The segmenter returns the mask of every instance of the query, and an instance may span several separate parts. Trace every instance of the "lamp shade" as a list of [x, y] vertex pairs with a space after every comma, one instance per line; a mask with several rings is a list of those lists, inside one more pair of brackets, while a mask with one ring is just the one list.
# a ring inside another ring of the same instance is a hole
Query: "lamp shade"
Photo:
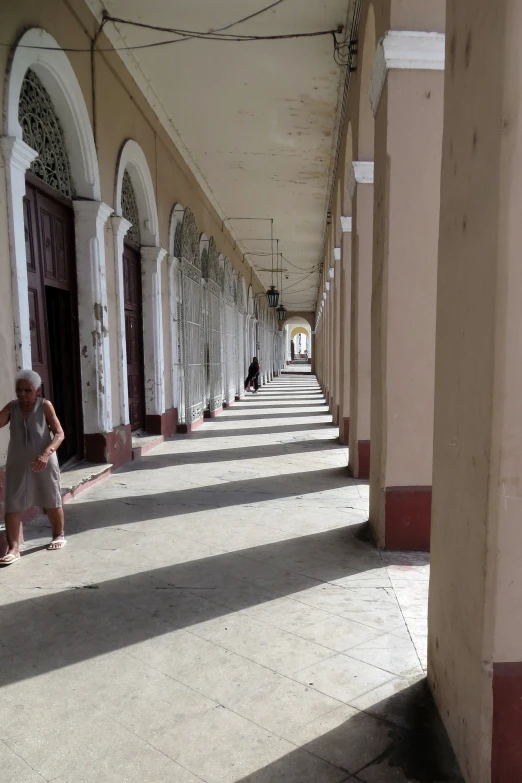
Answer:
[[286, 318], [287, 311], [283, 304], [281, 304], [277, 309], [277, 317], [280, 322], [284, 321]]
[[279, 296], [279, 292], [272, 284], [267, 292], [267, 296], [269, 307], [276, 308], [278, 304]]

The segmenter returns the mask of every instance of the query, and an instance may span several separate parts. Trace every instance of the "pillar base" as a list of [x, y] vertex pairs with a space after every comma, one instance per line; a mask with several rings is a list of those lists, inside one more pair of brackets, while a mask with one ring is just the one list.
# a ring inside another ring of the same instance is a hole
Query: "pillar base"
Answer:
[[520, 740], [522, 729], [522, 663], [493, 663], [493, 716], [492, 739], [491, 783], [503, 783], [507, 781], [517, 781], [522, 780], [522, 744]]
[[342, 422], [340, 422], [340, 430], [342, 434], [342, 443], [348, 447], [349, 442], [350, 422], [350, 417], [344, 417]]
[[356, 441], [355, 448], [357, 449], [358, 459], [358, 468], [356, 472], [354, 469], [353, 464], [350, 460], [349, 467], [349, 473], [355, 478], [366, 480], [369, 480], [370, 474], [370, 440], [364, 441]]
[[85, 456], [86, 461], [94, 463], [105, 463], [112, 464], [114, 468], [118, 468], [126, 464], [132, 460], [132, 445], [131, 424], [117, 426], [112, 432], [106, 433], [84, 434]]
[[205, 410], [204, 415], [204, 419], [212, 419], [220, 415], [223, 411], [223, 407], [213, 410]]
[[176, 429], [178, 433], [183, 434], [187, 434], [191, 432], [200, 426], [204, 420], [202, 416], [199, 419], [189, 424], [184, 423], [178, 424]]
[[146, 415], [146, 432], [152, 435], [162, 435], [165, 437], [170, 437], [176, 434], [177, 429], [178, 413], [176, 408], [172, 408], [161, 414]]
[[385, 499], [385, 548], [389, 550], [430, 552], [431, 512], [432, 486], [424, 487], [389, 487], [384, 489]]

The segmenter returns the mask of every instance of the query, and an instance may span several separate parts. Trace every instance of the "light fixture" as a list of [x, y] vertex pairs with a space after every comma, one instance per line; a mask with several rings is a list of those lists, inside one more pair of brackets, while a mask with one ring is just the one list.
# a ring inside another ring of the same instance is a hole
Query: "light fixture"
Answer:
[[269, 307], [276, 308], [278, 304], [279, 298], [279, 292], [274, 285], [271, 285], [267, 292], [267, 296], [268, 302]]

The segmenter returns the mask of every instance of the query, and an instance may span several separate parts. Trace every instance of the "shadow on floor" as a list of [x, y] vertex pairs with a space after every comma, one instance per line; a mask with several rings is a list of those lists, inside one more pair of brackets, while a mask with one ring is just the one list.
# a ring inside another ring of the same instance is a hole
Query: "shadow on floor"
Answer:
[[[309, 494], [318, 495], [323, 492], [346, 488], [348, 483], [366, 485], [367, 482], [348, 478], [347, 467], [274, 475], [229, 482], [222, 481], [216, 484], [149, 494], [92, 500], [82, 496], [67, 508], [67, 516], [78, 530], [97, 529], [161, 518], [232, 507], [239, 505], [247, 507], [282, 498], [294, 497], [298, 500]], [[120, 485], [126, 478], [132, 480], [132, 473], [143, 468], [136, 462], [117, 473]], [[344, 508], [353, 508], [345, 499], [339, 499], [339, 505]], [[89, 523], [82, 520], [86, 512], [89, 517]]]
[[339, 443], [332, 438], [321, 440], [316, 438], [307, 440], [256, 446], [248, 444], [242, 447], [232, 448], [161, 454], [155, 452], [146, 454], [133, 464], [133, 470], [149, 469], [153, 467], [161, 467], [177, 465], [211, 463], [230, 461], [259, 459], [320, 451], [326, 451], [339, 448]]
[[298, 409], [290, 412], [284, 411], [280, 413], [261, 413], [250, 415], [245, 414], [235, 415], [224, 414], [223, 416], [216, 419], [207, 420], [209, 424], [211, 424], [216, 421], [236, 421], [236, 422], [265, 419], [282, 419], [300, 417], [310, 417], [324, 415], [329, 415], [329, 411], [326, 405], [323, 405], [321, 411], [301, 411]]
[[391, 697], [368, 707], [366, 711], [357, 713], [347, 721], [260, 770], [241, 779], [238, 783], [282, 783], [304, 779], [307, 760], [303, 750], [351, 774], [345, 781], [362, 781], [370, 783], [393, 783], [397, 781], [408, 781], [412, 783], [464, 783], [455, 756], [425, 680], [422, 680]]
[[[287, 433], [309, 431], [323, 429], [333, 423], [330, 421], [306, 424], [305, 423], [267, 427], [253, 427], [240, 429], [236, 427], [231, 427], [228, 429], [220, 429], [210, 428], [203, 430], [196, 430], [190, 433], [187, 437], [196, 439], [239, 436], [244, 435], [268, 435], [282, 433]], [[213, 421], [221, 425], [227, 422], [227, 418], [218, 418]], [[323, 413], [324, 417], [329, 416], [331, 420], [331, 414]]]
[[[182, 629], [313, 588], [322, 589], [320, 584], [384, 566], [373, 548], [360, 542], [354, 534], [359, 526], [355, 525], [208, 557], [142, 571], [96, 584], [84, 584], [38, 597], [38, 583], [32, 585], [30, 598], [2, 606], [3, 641], [21, 655], [2, 661], [0, 683], [4, 685], [68, 666]], [[365, 614], [366, 621], [379, 623], [383, 612], [395, 611], [395, 603], [384, 589], [376, 588], [370, 597], [358, 599], [354, 611]], [[350, 612], [354, 599], [342, 586], [322, 585], [326, 589], [338, 589]], [[141, 541], [134, 541], [138, 567]], [[101, 558], [110, 574], [111, 562]], [[121, 567], [116, 558], [114, 566]]]

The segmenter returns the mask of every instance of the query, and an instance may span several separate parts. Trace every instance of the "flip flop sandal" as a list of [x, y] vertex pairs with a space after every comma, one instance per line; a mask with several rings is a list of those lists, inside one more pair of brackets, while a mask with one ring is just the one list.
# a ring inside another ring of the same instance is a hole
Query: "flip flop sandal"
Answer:
[[1, 558], [0, 559], [0, 567], [3, 566], [7, 566], [13, 564], [17, 562], [21, 559], [19, 554], [19, 556], [18, 557], [12, 554], [8, 554]]
[[57, 539], [53, 539], [49, 545], [47, 546], [47, 550], [52, 551], [57, 551], [61, 549], [66, 546], [67, 540], [62, 537], [58, 537]]

